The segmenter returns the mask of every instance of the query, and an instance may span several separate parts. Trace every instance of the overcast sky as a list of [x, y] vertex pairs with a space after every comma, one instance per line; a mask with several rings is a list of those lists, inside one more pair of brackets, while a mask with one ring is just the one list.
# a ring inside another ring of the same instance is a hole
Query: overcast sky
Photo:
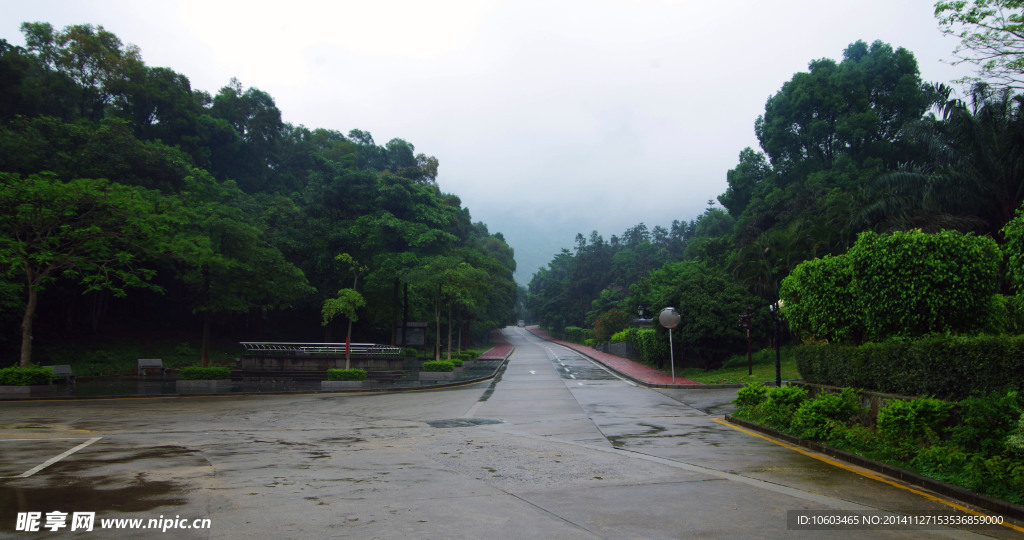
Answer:
[[815, 58], [841, 59], [843, 49], [856, 40], [881, 40], [915, 53], [924, 81], [945, 83], [971, 72], [968, 67], [947, 65], [957, 41], [939, 33], [931, 0], [772, 0], [718, 2], [679, 0], [326, 1], [111, 1], [1, 0], [0, 38], [22, 46], [21, 21], [44, 21], [59, 29], [71, 24], [98, 24], [139, 48], [148, 66], [168, 67], [188, 77], [193, 87], [214, 94], [232, 78], [271, 94], [287, 123], [347, 132], [354, 128], [370, 132], [378, 145], [398, 136], [440, 161], [438, 182], [442, 190], [459, 196], [474, 218], [505, 237], [517, 254], [517, 281], [524, 284], [562, 248], [571, 248], [576, 234], [596, 230], [607, 239], [642, 221], [650, 228], [693, 219], [726, 188], [726, 172], [735, 166], [743, 147], [759, 148], [752, 128], [768, 97]]

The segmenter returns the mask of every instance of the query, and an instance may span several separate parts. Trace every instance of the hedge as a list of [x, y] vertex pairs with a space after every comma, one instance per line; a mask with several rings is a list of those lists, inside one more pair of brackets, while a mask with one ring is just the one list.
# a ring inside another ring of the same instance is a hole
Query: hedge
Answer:
[[190, 366], [181, 368], [179, 372], [179, 378], [183, 380], [221, 380], [229, 378], [231, 370], [229, 367], [219, 366], [199, 367], [201, 366]]
[[0, 369], [0, 385], [5, 386], [22, 386], [49, 385], [56, 376], [52, 368], [45, 368], [38, 366], [20, 367], [16, 365], [6, 368]]
[[1024, 336], [1007, 337], [1003, 336], [935, 336], [904, 342], [869, 343], [862, 346], [836, 345], [805, 345], [794, 348], [798, 369], [803, 379], [811, 383], [861, 388], [906, 395], [933, 396], [948, 400], [961, 400], [971, 395], [1024, 389]]
[[432, 372], [454, 372], [455, 366], [452, 362], [445, 360], [440, 360], [438, 361], [427, 361], [422, 364], [421, 371]]
[[366, 379], [367, 375], [366, 370], [359, 368], [354, 368], [350, 369], [327, 369], [327, 376], [329, 381], [362, 381]]

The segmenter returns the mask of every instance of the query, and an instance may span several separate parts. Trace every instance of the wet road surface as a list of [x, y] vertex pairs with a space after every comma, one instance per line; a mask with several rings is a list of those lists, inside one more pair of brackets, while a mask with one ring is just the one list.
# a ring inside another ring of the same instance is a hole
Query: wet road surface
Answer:
[[[0, 403], [0, 537], [165, 538], [779, 538], [1020, 538], [1022, 534], [1005, 527], [922, 530], [794, 530], [787, 528], [787, 511], [886, 511], [912, 516], [959, 514], [947, 505], [823, 462], [719, 423], [715, 418], [730, 411], [735, 390], [651, 390], [626, 382], [568, 349], [540, 340], [522, 329], [510, 328], [505, 333], [518, 349], [496, 380], [447, 390], [403, 393], [173, 398]], [[102, 528], [100, 520], [120, 518], [166, 519], [178, 526], [209, 518], [209, 528], [127, 529]], [[70, 531], [71, 519], [54, 533], [45, 528], [47, 512], [96, 512], [93, 532]], [[40, 512], [40, 532], [16, 532], [18, 513]]]

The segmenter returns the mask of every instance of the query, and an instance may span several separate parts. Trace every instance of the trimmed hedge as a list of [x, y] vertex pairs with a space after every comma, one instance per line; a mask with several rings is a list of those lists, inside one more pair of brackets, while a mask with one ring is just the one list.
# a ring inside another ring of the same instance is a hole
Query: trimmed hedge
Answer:
[[327, 369], [327, 377], [329, 381], [362, 381], [366, 379], [367, 373], [364, 369], [358, 368], [354, 368], [350, 369]]
[[830, 345], [804, 345], [794, 349], [798, 369], [803, 379], [811, 383], [862, 388], [905, 395], [932, 396], [948, 400], [961, 400], [971, 395], [1024, 389], [1024, 336], [1007, 337], [1003, 336], [936, 336], [905, 342], [869, 343], [862, 346]]
[[188, 366], [180, 369], [179, 374], [179, 378], [183, 380], [221, 380], [229, 378], [231, 370], [229, 367], [219, 366], [211, 366], [207, 367], [195, 366]]
[[432, 372], [450, 372], [454, 371], [455, 366], [452, 362], [445, 360], [438, 361], [427, 361], [422, 364], [421, 371]]
[[38, 366], [20, 367], [16, 365], [6, 368], [0, 369], [0, 386], [22, 386], [45, 385], [51, 384], [52, 381], [56, 376], [51, 368], [45, 368]]

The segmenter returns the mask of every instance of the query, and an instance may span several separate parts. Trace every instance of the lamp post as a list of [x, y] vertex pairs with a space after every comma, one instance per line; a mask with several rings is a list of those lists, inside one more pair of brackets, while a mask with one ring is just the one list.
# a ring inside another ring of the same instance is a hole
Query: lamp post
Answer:
[[782, 304], [782, 300], [778, 300], [777, 302], [769, 306], [775, 326], [775, 339], [776, 361], [776, 388], [781, 387], [781, 371], [780, 348], [780, 332], [781, 316], [780, 309]]
[[745, 329], [748, 345], [748, 375], [752, 375], [752, 362], [751, 339], [751, 332], [753, 312], [753, 307], [748, 305], [744, 314], [739, 316], [740, 321], [739, 326]]
[[672, 329], [676, 327], [681, 320], [681, 316], [674, 307], [666, 307], [659, 313], [659, 321], [662, 326], [668, 329], [670, 345], [671, 373], [672, 373], [672, 383], [675, 384], [674, 363], [674, 353], [672, 339]]

